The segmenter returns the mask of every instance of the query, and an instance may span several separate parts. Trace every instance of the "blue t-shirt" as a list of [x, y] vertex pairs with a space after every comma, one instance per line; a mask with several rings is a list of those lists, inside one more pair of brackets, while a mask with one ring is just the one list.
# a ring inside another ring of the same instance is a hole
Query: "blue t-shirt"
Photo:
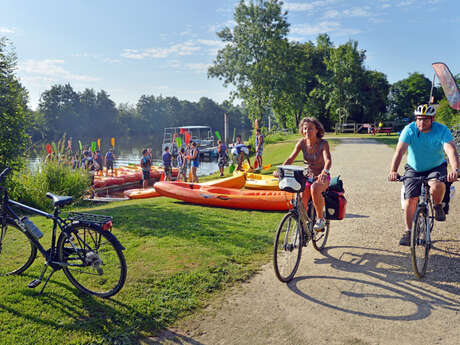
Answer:
[[167, 152], [164, 152], [162, 156], [163, 164], [166, 168], [167, 167], [171, 166], [171, 157], [172, 157], [171, 153]]
[[440, 165], [446, 161], [445, 159], [443, 147], [444, 144], [453, 140], [453, 138], [449, 128], [444, 125], [433, 121], [431, 130], [426, 133], [419, 132], [415, 122], [406, 125], [401, 134], [399, 140], [409, 145], [407, 162], [415, 171], [422, 172], [432, 169]]

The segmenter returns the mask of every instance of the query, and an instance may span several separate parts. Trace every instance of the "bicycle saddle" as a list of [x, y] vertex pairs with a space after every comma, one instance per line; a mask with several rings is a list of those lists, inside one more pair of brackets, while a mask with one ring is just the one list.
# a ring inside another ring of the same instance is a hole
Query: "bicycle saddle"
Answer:
[[53, 194], [54, 193], [47, 192], [46, 195], [48, 198], [52, 199], [53, 203], [55, 207], [60, 206], [68, 205], [72, 203], [73, 201], [73, 197], [71, 196], [61, 196]]

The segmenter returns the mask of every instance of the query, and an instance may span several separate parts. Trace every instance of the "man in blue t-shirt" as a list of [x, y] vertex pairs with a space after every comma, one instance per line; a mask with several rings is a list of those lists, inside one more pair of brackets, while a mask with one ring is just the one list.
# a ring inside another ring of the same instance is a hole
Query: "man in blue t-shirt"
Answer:
[[[447, 176], [447, 182], [453, 182], [458, 178], [459, 170], [459, 163], [457, 150], [450, 130], [444, 125], [434, 121], [436, 110], [435, 106], [425, 104], [418, 107], [414, 112], [416, 121], [409, 124], [402, 130], [392, 162], [388, 179], [395, 182], [398, 177], [398, 168], [404, 154], [408, 150], [407, 162], [404, 175], [408, 177], [404, 181], [405, 195], [404, 193], [405, 203], [404, 207], [406, 231], [400, 241], [400, 245], [410, 245], [410, 231], [417, 204], [421, 191], [421, 181], [410, 177], [427, 177], [437, 173], [441, 176]], [[445, 221], [445, 213], [442, 206], [442, 202], [446, 188], [444, 183], [434, 178], [429, 181], [436, 221]], [[448, 156], [452, 171], [447, 174], [447, 164], [444, 153]]]

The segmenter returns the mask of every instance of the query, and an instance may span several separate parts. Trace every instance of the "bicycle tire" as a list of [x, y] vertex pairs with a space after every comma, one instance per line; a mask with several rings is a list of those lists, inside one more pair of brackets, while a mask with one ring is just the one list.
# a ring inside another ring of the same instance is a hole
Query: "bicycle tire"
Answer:
[[0, 245], [0, 276], [15, 275], [20, 274], [30, 267], [36, 258], [37, 250], [30, 237], [31, 235], [22, 231], [13, 220], [8, 220], [6, 226], [4, 237]]
[[282, 282], [288, 282], [293, 279], [299, 265], [302, 251], [302, 245], [303, 241], [302, 234], [301, 225], [297, 215], [292, 212], [290, 212], [285, 215], [281, 221], [276, 234], [274, 246], [274, 268], [277, 278]]
[[427, 230], [430, 226], [429, 219], [429, 215], [425, 214], [425, 210], [417, 208], [414, 218], [413, 224], [413, 228], [411, 232], [411, 239], [410, 243], [411, 253], [411, 259], [412, 267], [416, 276], [421, 279], [426, 273], [430, 247], [426, 240], [427, 236]]
[[[105, 298], [111, 297], [120, 291], [126, 281], [127, 268], [124, 254], [117, 244], [114, 235], [96, 225], [86, 225], [79, 223], [75, 223], [60, 234], [57, 245], [59, 260], [64, 263], [63, 270], [66, 276], [73, 285], [82, 292]], [[71, 244], [67, 238], [66, 233], [70, 235], [75, 248]]]
[[[309, 225], [311, 232], [309, 233], [313, 233], [312, 243], [314, 248], [318, 251], [321, 252], [324, 248], [327, 241], [329, 235], [330, 221], [331, 220], [326, 219], [326, 223], [324, 228], [323, 231], [314, 231], [313, 228], [314, 225], [316, 220], [316, 211], [312, 204], [309, 206], [311, 209], [309, 214], [312, 221]], [[323, 211], [326, 212], [326, 210]]]

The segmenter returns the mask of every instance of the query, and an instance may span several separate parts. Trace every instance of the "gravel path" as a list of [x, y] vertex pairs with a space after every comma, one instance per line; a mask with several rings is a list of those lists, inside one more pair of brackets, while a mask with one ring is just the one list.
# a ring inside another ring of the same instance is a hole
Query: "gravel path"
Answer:
[[346, 219], [332, 222], [330, 237], [323, 253], [316, 252], [310, 244], [303, 253], [301, 263], [295, 279], [288, 284], [280, 283], [275, 277], [271, 263], [266, 265], [251, 281], [231, 291], [224, 300], [215, 302], [193, 319], [181, 323], [178, 329], [167, 330], [161, 336], [148, 340], [152, 344], [204, 344], [208, 345], [229, 344], [326, 344], [330, 345], [405, 344], [460, 344], [460, 192], [455, 196], [447, 222], [435, 224], [434, 248], [431, 252], [427, 276], [422, 280], [416, 279], [410, 266], [409, 247], [399, 247], [398, 242], [404, 228], [400, 203], [400, 184], [387, 182], [386, 177], [393, 152], [391, 148], [372, 140], [343, 139], [332, 154], [333, 164], [332, 173], [342, 175], [348, 201]]

